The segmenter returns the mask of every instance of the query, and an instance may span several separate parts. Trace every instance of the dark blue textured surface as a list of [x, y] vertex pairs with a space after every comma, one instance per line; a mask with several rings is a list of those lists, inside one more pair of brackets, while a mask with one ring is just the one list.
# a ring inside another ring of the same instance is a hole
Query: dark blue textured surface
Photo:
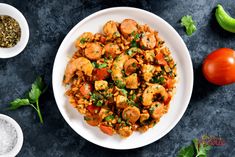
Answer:
[[[86, 157], [109, 156], [133, 156], [137, 157], [141, 156], [148, 157], [152, 156], [159, 157], [174, 157], [181, 147], [189, 144], [191, 140], [204, 134], [219, 136], [223, 138], [226, 142], [224, 146], [213, 148], [209, 155], [212, 157], [231, 157], [235, 156], [235, 84], [227, 86], [219, 87], [208, 83], [203, 77], [201, 71], [201, 64], [205, 56], [210, 52], [220, 47], [229, 47], [235, 49], [235, 34], [231, 34], [224, 31], [218, 26], [213, 15], [213, 9], [217, 3], [222, 3], [225, 8], [235, 17], [235, 1], [233, 0], [170, 0], [140, 0], [136, 1], [124, 0], [96, 0], [47, 0], [0, 0], [0, 2], [4, 2], [12, 5], [19, 9], [25, 16], [29, 24], [30, 30], [30, 37], [29, 42], [25, 50], [19, 55], [10, 59], [0, 59], [0, 112], [8, 115], [12, 117], [19, 123], [23, 130], [24, 134], [24, 145], [18, 157], [54, 157], [67, 156], [71, 157], [76, 156]], [[59, 46], [65, 36], [74, 25], [87, 16], [102, 9], [115, 6], [130, 6], [145, 9], [158, 15], [167, 21], [177, 30], [184, 40], [190, 52], [194, 66], [195, 78], [194, 88], [192, 98], [188, 108], [182, 119], [173, 130], [164, 137], [158, 141], [145, 147], [133, 150], [123, 151], [111, 150], [99, 147], [87, 141], [75, 133], [64, 120], [57, 107], [54, 99], [51, 84], [53, 62]], [[44, 75], [46, 82], [50, 87], [40, 101], [45, 124], [41, 125], [38, 121], [36, 114], [31, 108], [23, 108], [16, 111], [6, 111], [5, 109], [11, 100], [22, 96], [29, 89], [31, 84], [38, 75]], [[198, 30], [193, 36], [188, 37], [179, 23], [180, 18], [189, 13], [197, 23]]]

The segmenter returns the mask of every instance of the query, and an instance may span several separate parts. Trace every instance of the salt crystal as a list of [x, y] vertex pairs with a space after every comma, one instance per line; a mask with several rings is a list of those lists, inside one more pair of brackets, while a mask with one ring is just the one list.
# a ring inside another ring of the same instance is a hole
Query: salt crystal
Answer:
[[17, 133], [15, 128], [8, 122], [6, 120], [0, 119], [0, 155], [3, 155], [9, 152], [13, 149], [16, 144], [17, 140]]

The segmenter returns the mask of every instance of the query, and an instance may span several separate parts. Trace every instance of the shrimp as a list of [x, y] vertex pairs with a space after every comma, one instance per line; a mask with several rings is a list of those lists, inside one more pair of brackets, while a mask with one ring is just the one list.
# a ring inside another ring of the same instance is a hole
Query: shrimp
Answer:
[[125, 78], [126, 86], [126, 88], [131, 89], [137, 89], [138, 87], [138, 77], [136, 73], [133, 73], [133, 74]]
[[87, 42], [89, 42], [93, 41], [94, 37], [94, 35], [90, 32], [84, 32], [77, 40], [75, 44], [75, 45], [78, 49], [80, 47], [81, 48], [85, 48], [87, 44]]
[[113, 58], [114, 58], [119, 54], [121, 53], [120, 49], [118, 45], [113, 43], [109, 43], [105, 45], [103, 49], [103, 55], [104, 53], [106, 57], [109, 58], [111, 56]]
[[123, 77], [123, 75], [122, 71], [124, 67], [124, 63], [129, 59], [129, 56], [123, 53], [123, 54], [120, 55], [116, 57], [116, 58], [113, 63], [112, 69], [110, 70], [112, 70], [112, 74], [111, 74], [113, 81], [124, 86], [126, 84], [125, 81]]
[[108, 21], [103, 27], [103, 31], [104, 33], [107, 37], [107, 39], [111, 39], [114, 38], [114, 39], [121, 36], [120, 35], [120, 34], [117, 27], [118, 25], [116, 22], [112, 21]]
[[87, 113], [84, 117], [84, 119], [89, 125], [94, 126], [98, 126], [100, 124], [101, 120], [101, 119], [98, 115], [94, 114], [92, 115], [91, 113]]
[[97, 60], [101, 58], [102, 54], [102, 48], [99, 43], [88, 43], [85, 49], [85, 55], [88, 59], [93, 60]]
[[145, 49], [153, 49], [156, 45], [156, 39], [153, 33], [151, 33], [147, 32], [143, 34], [141, 39], [140, 42], [140, 46]]
[[118, 131], [119, 134], [123, 137], [129, 137], [133, 132], [131, 128], [132, 127], [125, 126], [124, 127], [120, 127]]
[[121, 33], [126, 37], [127, 37], [134, 32], [137, 32], [137, 26], [138, 26], [137, 22], [131, 19], [127, 19], [123, 20], [120, 26]]
[[127, 60], [124, 65], [124, 70], [126, 75], [129, 75], [133, 73], [137, 70], [137, 67], [138, 63], [135, 59], [131, 58], [132, 59]]
[[151, 85], [144, 90], [143, 97], [143, 105], [146, 106], [151, 106], [153, 103], [153, 99], [154, 95], [159, 94], [161, 95], [164, 101], [166, 101], [168, 97], [168, 93], [166, 91], [164, 87], [158, 84], [154, 84], [152, 85]]
[[145, 112], [141, 113], [140, 116], [140, 123], [142, 123], [148, 119], [149, 119], [150, 116], [148, 112], [145, 110]]
[[125, 120], [130, 120], [128, 121], [134, 124], [140, 117], [140, 112], [139, 108], [138, 108], [134, 106], [129, 106], [125, 108], [122, 113], [122, 118]]
[[69, 83], [73, 76], [75, 75], [76, 71], [80, 71], [84, 72], [84, 74], [91, 77], [92, 75], [93, 67], [91, 63], [87, 58], [83, 57], [80, 57], [74, 60], [71, 60], [67, 65], [65, 72], [65, 76], [64, 81], [65, 84]]
[[154, 109], [151, 115], [152, 118], [156, 120], [160, 119], [165, 112], [166, 112], [165, 109], [164, 104], [161, 104], [156, 107], [153, 107]]

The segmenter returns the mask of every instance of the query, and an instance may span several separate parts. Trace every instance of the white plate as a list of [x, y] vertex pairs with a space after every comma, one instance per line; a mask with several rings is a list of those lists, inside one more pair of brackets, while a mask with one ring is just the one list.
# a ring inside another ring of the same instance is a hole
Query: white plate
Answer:
[[[71, 127], [75, 131], [84, 138], [93, 143], [107, 148], [118, 149], [131, 149], [141, 147], [151, 143], [159, 139], [165, 135], [174, 127], [184, 114], [190, 100], [193, 86], [193, 69], [191, 59], [187, 48], [184, 42], [177, 32], [165, 21], [161, 18], [147, 11], [139, 9], [127, 7], [119, 7], [115, 8], [112, 8], [99, 11], [89, 16], [77, 24], [68, 34], [63, 41], [56, 56], [53, 69], [53, 88], [54, 94], [59, 110], [64, 118]], [[64, 94], [65, 92], [65, 88], [62, 84], [65, 69], [69, 59], [75, 51], [74, 42], [83, 32], [92, 32], [94, 33], [102, 31], [102, 27], [108, 20], [112, 20], [120, 22], [127, 18], [133, 19], [142, 24], [146, 24], [158, 31], [160, 36], [171, 50], [173, 57], [177, 64], [179, 80], [176, 89], [176, 94], [171, 102], [171, 105], [168, 113], [163, 116], [158, 124], [154, 128], [150, 129], [145, 133], [139, 133], [135, 132], [131, 137], [125, 139], [121, 138], [117, 135], [113, 136], [109, 136], [101, 132], [98, 127], [94, 127], [90, 126], [83, 120], [83, 116], [70, 105], [67, 98]]]
[[8, 48], [1, 48], [0, 46], [0, 58], [9, 58], [13, 57], [17, 55], [21, 52], [23, 51], [27, 44], [29, 39], [29, 29], [28, 24], [25, 18], [21, 12], [14, 7], [10, 5], [4, 3], [0, 3], [0, 15], [7, 15], [12, 17], [19, 23], [21, 30], [21, 36], [20, 40], [14, 47]]

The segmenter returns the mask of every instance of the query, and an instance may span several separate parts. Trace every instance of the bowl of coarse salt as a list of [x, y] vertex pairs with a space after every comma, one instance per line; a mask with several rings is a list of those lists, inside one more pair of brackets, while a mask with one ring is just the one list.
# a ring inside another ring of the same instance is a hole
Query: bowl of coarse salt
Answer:
[[20, 127], [16, 121], [8, 116], [1, 114], [0, 115], [0, 157], [13, 157], [17, 155], [21, 149], [23, 144], [23, 133]]

